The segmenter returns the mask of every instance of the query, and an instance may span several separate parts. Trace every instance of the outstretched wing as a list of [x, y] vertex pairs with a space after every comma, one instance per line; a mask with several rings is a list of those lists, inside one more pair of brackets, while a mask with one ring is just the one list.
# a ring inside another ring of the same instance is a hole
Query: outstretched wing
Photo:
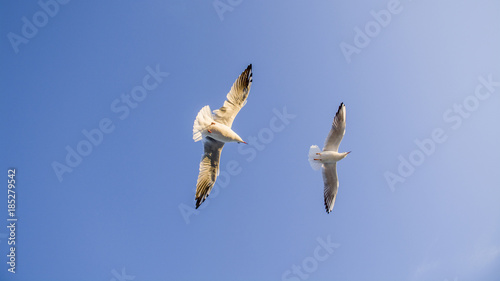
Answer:
[[198, 208], [205, 200], [208, 196], [214, 184], [219, 173], [220, 154], [223, 147], [224, 143], [207, 136], [207, 137], [203, 139], [204, 147], [204, 154], [200, 163], [198, 181], [197, 179], [196, 199], [196, 208]]
[[341, 103], [335, 116], [332, 125], [332, 127], [326, 140], [323, 150], [326, 151], [333, 151], [337, 152], [340, 144], [345, 133], [346, 123], [346, 111], [345, 104]]
[[227, 99], [224, 104], [220, 109], [214, 111], [214, 120], [218, 122], [226, 125], [231, 127], [234, 119], [240, 110], [246, 103], [247, 98], [249, 93], [252, 81], [252, 65], [250, 64], [241, 74], [236, 80], [233, 85], [231, 89], [227, 95]]
[[337, 174], [336, 163], [325, 163], [322, 170], [323, 174], [324, 186], [324, 200], [325, 206], [327, 213], [331, 212], [334, 206], [338, 189], [338, 184], [339, 186]]

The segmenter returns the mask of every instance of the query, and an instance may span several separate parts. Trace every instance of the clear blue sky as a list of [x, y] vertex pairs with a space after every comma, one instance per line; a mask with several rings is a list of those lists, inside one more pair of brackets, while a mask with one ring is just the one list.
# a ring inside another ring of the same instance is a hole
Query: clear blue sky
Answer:
[[[411, 1], [407, 0], [337, 1], [113, 1], [95, 2], [41, 0], [45, 8], [36, 2], [3, 1], [0, 19], [1, 130], [0, 171], [6, 181], [0, 187], [0, 280], [437, 280], [499, 280], [500, 274], [500, 123], [500, 2], [496, 1]], [[198, 111], [207, 104], [213, 109], [220, 108], [233, 81], [252, 62], [254, 82], [247, 103], [235, 120], [233, 129], [245, 139], [256, 138], [258, 145], [229, 144], [223, 149], [221, 167], [230, 176], [219, 179], [217, 191], [193, 214], [195, 187], [203, 145], [192, 141], [192, 125]], [[347, 106], [347, 132], [339, 149], [353, 152], [338, 164], [340, 187], [332, 214], [324, 212], [322, 174], [311, 169], [306, 157], [311, 144], [322, 146], [340, 102]], [[7, 272], [7, 168], [16, 168], [16, 274]], [[285, 109], [293, 117], [284, 121], [275, 117]], [[88, 154], [79, 159], [70, 152]]]

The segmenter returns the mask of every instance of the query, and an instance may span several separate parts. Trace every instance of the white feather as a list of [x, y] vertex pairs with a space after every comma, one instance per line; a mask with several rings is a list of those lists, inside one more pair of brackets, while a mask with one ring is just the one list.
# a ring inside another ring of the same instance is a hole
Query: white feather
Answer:
[[320, 148], [316, 145], [312, 145], [310, 148], [309, 153], [309, 162], [312, 168], [312, 169], [317, 170], [321, 169], [322, 165], [321, 161], [319, 160], [313, 160], [315, 159], [319, 159], [320, 157], [320, 155], [315, 154], [321, 152]]
[[205, 134], [208, 126], [210, 126], [213, 121], [213, 118], [212, 113], [209, 106], [207, 105], [202, 108], [197, 115], [196, 119], [195, 119], [193, 127], [193, 139], [195, 142], [199, 141], [203, 138], [203, 134]]

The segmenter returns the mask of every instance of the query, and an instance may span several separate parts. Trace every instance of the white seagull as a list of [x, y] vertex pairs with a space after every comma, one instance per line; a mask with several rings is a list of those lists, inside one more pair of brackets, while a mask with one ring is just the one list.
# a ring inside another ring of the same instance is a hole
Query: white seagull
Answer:
[[198, 113], [193, 126], [193, 138], [195, 142], [202, 140], [204, 145], [204, 153], [200, 162], [196, 193], [196, 209], [200, 206], [209, 195], [219, 173], [219, 166], [221, 150], [226, 142], [232, 142], [245, 143], [239, 135], [234, 132], [231, 128], [234, 119], [240, 110], [246, 103], [252, 82], [252, 65], [250, 64], [241, 74], [234, 83], [226, 98], [227, 98], [222, 107], [212, 113], [208, 105], [203, 107]]
[[317, 145], [311, 145], [309, 152], [309, 161], [312, 168], [316, 170], [322, 169], [324, 184], [324, 202], [327, 213], [330, 213], [333, 209], [338, 189], [339, 183], [337, 174], [336, 163], [346, 157], [350, 152], [339, 153], [338, 148], [345, 133], [346, 123], [346, 110], [345, 105], [341, 103], [335, 116], [333, 122], [332, 127], [326, 140], [324, 146], [323, 151], [321, 151]]

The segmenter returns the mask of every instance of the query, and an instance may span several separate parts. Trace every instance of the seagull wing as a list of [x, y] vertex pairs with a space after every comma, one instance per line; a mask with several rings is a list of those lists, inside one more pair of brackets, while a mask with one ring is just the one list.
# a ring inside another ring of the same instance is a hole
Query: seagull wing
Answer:
[[208, 196], [214, 184], [219, 173], [220, 154], [223, 147], [224, 143], [207, 136], [207, 137], [203, 139], [204, 147], [204, 154], [200, 163], [198, 181], [197, 179], [196, 199], [196, 208], [198, 208], [205, 200]]
[[345, 133], [346, 123], [346, 111], [345, 104], [341, 103], [335, 116], [333, 122], [332, 127], [326, 140], [324, 146], [324, 151], [333, 151], [337, 152], [340, 144]]
[[324, 183], [324, 200], [325, 206], [327, 213], [331, 212], [334, 206], [339, 184], [337, 174], [336, 163], [325, 163], [322, 170]]
[[240, 110], [246, 103], [247, 98], [249, 93], [252, 81], [252, 65], [250, 64], [241, 74], [236, 80], [233, 85], [231, 89], [227, 95], [227, 99], [224, 104], [220, 109], [214, 111], [214, 120], [218, 122], [226, 125], [231, 127], [234, 119]]

